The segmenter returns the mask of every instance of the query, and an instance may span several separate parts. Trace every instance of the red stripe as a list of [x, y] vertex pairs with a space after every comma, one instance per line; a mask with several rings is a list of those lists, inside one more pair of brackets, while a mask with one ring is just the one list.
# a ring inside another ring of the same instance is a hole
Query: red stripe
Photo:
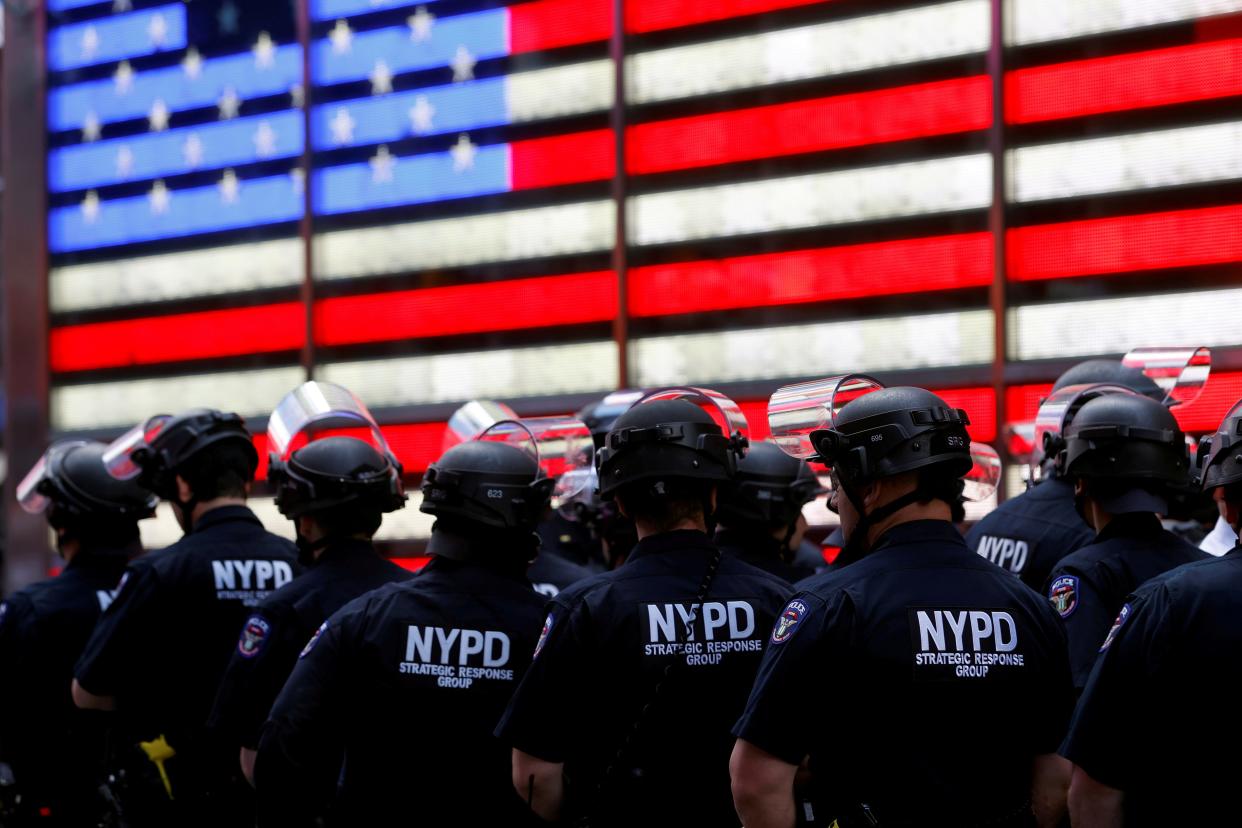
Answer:
[[1006, 76], [1006, 122], [1019, 124], [1159, 106], [1231, 96], [1242, 94], [1242, 38], [1015, 70]]
[[644, 174], [795, 154], [876, 144], [984, 129], [991, 123], [990, 82], [986, 75], [950, 80], [642, 124], [628, 129], [627, 168], [632, 174]]
[[430, 556], [415, 556], [413, 557], [396, 557], [389, 559], [394, 563], [409, 571], [417, 572], [427, 564], [431, 560]]
[[1016, 281], [1027, 281], [1227, 263], [1242, 261], [1242, 204], [1219, 207], [1136, 215], [1016, 228], [1007, 232], [1007, 257], [1009, 278]]
[[630, 270], [627, 305], [631, 316], [643, 317], [802, 303], [981, 286], [991, 283], [993, 246], [988, 232], [910, 239], [829, 248], [642, 267]]
[[615, 144], [612, 131], [605, 129], [511, 143], [511, 187], [515, 190], [529, 189], [608, 179], [615, 174]]
[[611, 270], [487, 283], [471, 284], [326, 299], [315, 305], [315, 342], [322, 345], [339, 345], [610, 321], [617, 313], [616, 279]]
[[299, 303], [280, 304], [67, 326], [53, 329], [50, 335], [50, 362], [53, 371], [64, 372], [295, 350], [303, 347], [305, 322], [303, 306]]
[[640, 1], [626, 4], [625, 18], [627, 31], [636, 33], [668, 29], [787, 8], [808, 5], [815, 0], [658, 0]]
[[538, 0], [534, 2], [515, 4], [509, 8], [510, 22], [510, 54], [516, 54], [551, 49], [563, 46], [605, 40], [611, 37], [613, 27], [612, 4], [611, 0]]

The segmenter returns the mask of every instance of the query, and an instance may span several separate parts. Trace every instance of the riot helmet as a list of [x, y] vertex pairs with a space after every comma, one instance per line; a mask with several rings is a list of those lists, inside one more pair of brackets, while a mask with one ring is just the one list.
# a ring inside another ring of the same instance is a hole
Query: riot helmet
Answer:
[[421, 511], [456, 525], [475, 525], [498, 530], [511, 530], [531, 533], [549, 504], [556, 481], [542, 474], [539, 462], [529, 453], [516, 446], [496, 441], [474, 440], [452, 447], [429, 467], [423, 478]]
[[721, 488], [717, 513], [720, 523], [729, 528], [749, 524], [771, 529], [790, 526], [796, 522], [804, 506], [823, 491], [818, 479], [807, 463], [786, 454], [772, 442], [756, 442], [751, 445], [745, 457], [738, 462], [735, 479]]
[[590, 430], [596, 449], [604, 447], [608, 433], [618, 418], [632, 407], [643, 395], [642, 391], [626, 389], [614, 392], [582, 408], [575, 416]]
[[1138, 368], [1125, 365], [1121, 360], [1099, 359], [1091, 359], [1079, 363], [1062, 373], [1052, 387], [1053, 392], [1072, 386], [1108, 384], [1125, 388], [1159, 402], [1165, 400], [1166, 392]]
[[[1201, 438], [1196, 457], [1196, 479], [1203, 490], [1208, 491], [1223, 487], [1237, 487], [1242, 481], [1242, 401], [1238, 401], [1225, 416], [1214, 434]], [[1242, 497], [1242, 490], [1237, 493]]]

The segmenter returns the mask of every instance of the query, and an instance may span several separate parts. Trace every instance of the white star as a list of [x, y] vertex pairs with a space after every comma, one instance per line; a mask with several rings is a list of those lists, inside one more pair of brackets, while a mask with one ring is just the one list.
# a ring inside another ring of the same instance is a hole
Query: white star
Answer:
[[330, 31], [329, 36], [334, 54], [344, 54], [350, 52], [352, 48], [352, 31], [345, 20], [341, 19], [336, 22], [333, 29]]
[[275, 44], [268, 32], [265, 31], [260, 33], [256, 42], [252, 50], [255, 57], [255, 65], [257, 69], [266, 69], [274, 67], [275, 63]]
[[100, 200], [95, 190], [90, 190], [86, 194], [81, 204], [81, 209], [84, 221], [88, 224], [93, 224], [97, 221], [100, 211]]
[[116, 172], [118, 177], [123, 178], [127, 178], [132, 174], [134, 163], [134, 156], [128, 146], [123, 145], [117, 150], [116, 163]]
[[91, 24], [83, 32], [80, 46], [81, 48], [81, 59], [84, 61], [89, 61], [93, 59], [97, 53], [100, 43], [100, 37], [95, 27]]
[[162, 180], [155, 180], [152, 190], [148, 193], [148, 197], [152, 214], [159, 215], [166, 214], [170, 207], [170, 192]]
[[407, 23], [411, 31], [411, 41], [418, 43], [425, 42], [430, 39], [435, 16], [427, 11], [426, 6], [419, 6], [414, 14], [407, 18]]
[[297, 109], [301, 109], [305, 107], [306, 101], [305, 89], [302, 84], [295, 84], [290, 87], [291, 106]]
[[238, 178], [232, 169], [226, 169], [218, 185], [223, 203], [230, 204], [238, 203], [239, 195], [240, 183]]
[[84, 118], [82, 133], [82, 140], [85, 142], [92, 142], [100, 139], [102, 125], [94, 111], [89, 111]]
[[156, 99], [153, 103], [148, 117], [149, 121], [150, 130], [156, 132], [167, 130], [169, 123], [170, 113], [166, 104], [162, 99]]
[[334, 143], [338, 145], [349, 144], [353, 142], [353, 132], [356, 124], [345, 107], [339, 107], [329, 125], [333, 136]]
[[118, 13], [132, 10], [132, 0], [114, 0], [112, 9], [113, 13]]
[[459, 45], [456, 51], [451, 64], [453, 71], [453, 82], [460, 82], [474, 79], [474, 69], [478, 60], [472, 55], [465, 45]]
[[118, 66], [113, 77], [115, 87], [117, 95], [126, 95], [132, 90], [133, 84], [134, 73], [130, 64], [127, 60], [123, 60]]
[[183, 69], [187, 77], [191, 80], [197, 80], [201, 75], [203, 61], [201, 55], [196, 48], [191, 47], [186, 53], [182, 63]]
[[378, 184], [383, 183], [389, 183], [393, 181], [396, 158], [390, 152], [386, 145], [381, 145], [378, 149], [376, 155], [369, 160], [372, 173], [372, 183]]
[[222, 121], [238, 117], [241, 102], [234, 88], [230, 86], [225, 88], [224, 93], [218, 101], [219, 117]]
[[414, 105], [410, 108], [409, 113], [412, 131], [417, 134], [427, 134], [433, 129], [433, 120], [436, 110], [425, 95], [420, 95], [416, 97]]
[[167, 22], [161, 13], [152, 16], [148, 29], [148, 33], [153, 48], [158, 49], [163, 48], [167, 40], [168, 29]]
[[294, 193], [302, 196], [305, 192], [305, 180], [306, 178], [304, 169], [300, 166], [292, 167], [289, 174], [292, 181]]
[[185, 141], [182, 148], [185, 165], [189, 168], [196, 168], [201, 165], [204, 157], [204, 145], [197, 133], [191, 133]]
[[392, 72], [384, 60], [378, 59], [370, 75], [370, 79], [372, 86], [372, 95], [378, 95], [389, 93], [393, 91], [392, 80]]
[[473, 168], [475, 157], [477, 153], [477, 148], [466, 134], [462, 134], [450, 150], [454, 172], [461, 172]]
[[278, 136], [267, 121], [262, 121], [253, 136], [253, 141], [255, 148], [256, 156], [260, 158], [265, 158], [270, 157], [275, 154]]

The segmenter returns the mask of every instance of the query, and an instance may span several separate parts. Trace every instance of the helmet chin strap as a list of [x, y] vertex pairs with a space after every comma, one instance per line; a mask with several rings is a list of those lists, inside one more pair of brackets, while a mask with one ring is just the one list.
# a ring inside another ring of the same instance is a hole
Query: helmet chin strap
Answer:
[[842, 480], [840, 487], [860, 517], [839, 556], [842, 566], [862, 559], [872, 550], [868, 537], [871, 528], [907, 506], [924, 500], [927, 496], [922, 487], [918, 487], [867, 513], [861, 497]]

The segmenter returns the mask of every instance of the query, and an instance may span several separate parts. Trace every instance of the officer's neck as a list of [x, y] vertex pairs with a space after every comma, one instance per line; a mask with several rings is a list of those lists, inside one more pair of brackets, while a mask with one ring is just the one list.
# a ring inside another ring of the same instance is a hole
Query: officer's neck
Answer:
[[952, 513], [948, 504], [940, 500], [933, 500], [926, 503], [911, 503], [870, 526], [868, 532], [868, 539], [869, 545], [874, 543], [889, 530], [901, 524], [917, 521], [928, 520], [936, 520], [952, 523]]
[[657, 526], [648, 522], [636, 519], [635, 524], [637, 536], [640, 541], [653, 536], [681, 530], [696, 530], [707, 534], [706, 522], [700, 515], [698, 517], [684, 519], [674, 525], [666, 526]]
[[209, 500], [196, 503], [191, 514], [191, 525], [197, 525], [204, 515], [216, 509], [231, 506], [240, 506], [245, 507], [247, 502], [244, 497], [238, 497], [227, 496], [216, 498]]

